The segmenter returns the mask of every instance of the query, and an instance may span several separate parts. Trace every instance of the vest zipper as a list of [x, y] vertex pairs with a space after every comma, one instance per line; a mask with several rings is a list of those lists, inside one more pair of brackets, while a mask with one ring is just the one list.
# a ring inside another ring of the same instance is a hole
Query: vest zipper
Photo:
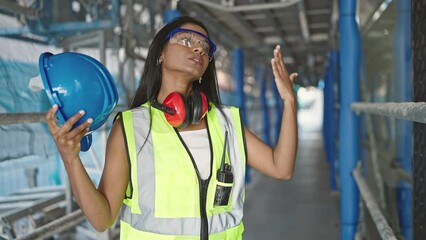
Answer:
[[[180, 135], [178, 130], [174, 127], [175, 132], [176, 132], [178, 137], [189, 155], [196, 173], [199, 185], [200, 197], [200, 215], [201, 219], [200, 236], [200, 240], [207, 240], [209, 239], [208, 230], [208, 222], [206, 210], [206, 205], [207, 195], [208, 185], [211, 177], [211, 173], [208, 179], [204, 180], [201, 177], [193, 156]], [[210, 136], [208, 129], [208, 125], [207, 125], [207, 129], [209, 137], [210, 150], [211, 154], [211, 171], [212, 171], [213, 154], [211, 145]], [[207, 120], [206, 123], [207, 124]]]
[[202, 180], [199, 176], [200, 188], [200, 206], [201, 224], [200, 239], [203, 240], [208, 240], [208, 222], [206, 210], [206, 203], [207, 191], [209, 180], [210, 179], [204, 180]]

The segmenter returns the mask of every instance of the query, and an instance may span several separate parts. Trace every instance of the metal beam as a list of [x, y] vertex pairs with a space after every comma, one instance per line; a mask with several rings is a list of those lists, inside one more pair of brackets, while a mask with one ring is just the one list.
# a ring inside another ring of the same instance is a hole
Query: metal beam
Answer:
[[408, 120], [421, 123], [426, 123], [426, 102], [406, 102], [396, 103], [392, 102], [382, 103], [376, 103], [358, 102], [351, 105], [352, 110], [358, 113], [362, 112], [369, 113], [401, 119]]
[[397, 240], [397, 239], [393, 231], [376, 202], [371, 191], [368, 187], [367, 183], [363, 179], [361, 175], [361, 169], [359, 164], [358, 167], [354, 169], [352, 173], [354, 177], [360, 191], [362, 197], [372, 218], [381, 237], [381, 239], [388, 240]]
[[55, 220], [41, 227], [36, 229], [29, 234], [21, 237], [17, 238], [17, 240], [26, 240], [43, 239], [47, 237], [51, 236], [56, 233], [59, 233], [75, 226], [84, 220], [85, 220], [85, 217], [82, 211], [83, 210], [77, 210], [61, 218]]
[[101, 47], [98, 45], [102, 44], [102, 40], [103, 31], [99, 30], [101, 31], [96, 31], [88, 32], [86, 33], [65, 38], [60, 42], [60, 46], [64, 48], [65, 49], [70, 49], [74, 50], [79, 48], [88, 47], [92, 47], [96, 46], [97, 47]]
[[302, 36], [306, 44], [309, 44], [310, 42], [310, 36], [308, 20], [307, 20], [304, 2], [302, 1], [301, 1], [297, 4], [298, 8], [298, 16], [301, 30]]
[[10, 1], [4, 0], [0, 0], [0, 9], [6, 10], [7, 11], [11, 13], [15, 13], [25, 15], [25, 17], [28, 17], [34, 19], [38, 18], [40, 14], [40, 12], [38, 9], [23, 7], [17, 4]]
[[196, 3], [217, 10], [225, 12], [236, 12], [253, 11], [266, 10], [284, 8], [291, 6], [299, 2], [301, 1], [299, 0], [290, 0], [285, 2], [271, 3], [251, 4], [247, 5], [231, 6], [224, 6], [220, 4], [214, 3], [210, 1], [204, 0], [182, 0], [180, 1], [184, 1]]
[[212, 38], [220, 40], [218, 41], [227, 47], [232, 48], [236, 47], [241, 40], [241, 39], [232, 32], [225, 28], [219, 23], [211, 20], [216, 18], [211, 13], [207, 12], [197, 5], [193, 4], [188, 4], [188, 2], [183, 1], [179, 1], [179, 9], [180, 11], [189, 15], [193, 15], [192, 12], [199, 13], [203, 13], [203, 19], [204, 17], [203, 23], [208, 27], [211, 32], [218, 33]]
[[3, 213], [2, 214], [0, 219], [7, 223], [11, 223], [18, 219], [31, 214], [35, 213], [40, 210], [51, 205], [59, 202], [64, 200], [66, 196], [62, 193], [60, 194], [56, 194], [56, 196], [48, 198], [43, 198], [34, 202], [30, 205], [27, 207], [20, 209], [14, 209], [10, 211]]
[[96, 30], [107, 29], [115, 27], [117, 24], [110, 20], [99, 20], [101, 21], [90, 22], [92, 23], [82, 22], [78, 22], [56, 23], [50, 24], [48, 28], [43, 28], [39, 25], [34, 29], [29, 28], [28, 26], [20, 27], [4, 28], [0, 28], [0, 36], [11, 37], [18, 35], [31, 34], [41, 35], [43, 36], [51, 34], [66, 35], [70, 35], [76, 32], [91, 31]]
[[0, 113], [0, 126], [5, 125], [20, 124], [31, 123], [44, 122], [46, 113], [37, 113], [31, 112], [29, 113]]
[[361, 35], [364, 36], [369, 32], [372, 27], [378, 20], [392, 2], [392, 0], [383, 0], [383, 2], [382, 3], [378, 5], [377, 9], [371, 14], [369, 18], [363, 26], [361, 26]]

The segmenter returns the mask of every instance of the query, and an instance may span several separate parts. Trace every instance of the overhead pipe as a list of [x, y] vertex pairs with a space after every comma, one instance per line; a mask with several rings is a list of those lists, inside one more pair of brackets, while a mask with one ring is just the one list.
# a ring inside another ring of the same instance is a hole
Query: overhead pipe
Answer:
[[360, 83], [359, 79], [360, 71], [360, 35], [356, 18], [356, 0], [340, 0], [339, 5], [339, 26], [340, 66], [339, 80], [340, 82], [340, 109], [339, 120], [340, 124], [339, 129], [340, 151], [339, 150], [340, 170], [341, 196], [340, 200], [341, 210], [341, 239], [344, 240], [354, 239], [356, 234], [359, 211], [359, 192], [352, 174], [352, 170], [354, 169], [359, 158], [359, 131], [358, 133], [359, 124], [358, 119], [355, 113], [351, 111], [350, 106], [351, 103], [359, 101], [360, 97]]

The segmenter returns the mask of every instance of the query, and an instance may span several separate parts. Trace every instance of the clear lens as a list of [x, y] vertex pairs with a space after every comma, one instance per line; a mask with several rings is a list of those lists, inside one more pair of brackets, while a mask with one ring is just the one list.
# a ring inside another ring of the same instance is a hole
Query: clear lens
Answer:
[[192, 30], [182, 29], [175, 29], [178, 31], [173, 32], [166, 37], [166, 40], [170, 38], [170, 43], [174, 44], [175, 43], [191, 48], [193, 48], [199, 45], [203, 50], [204, 54], [208, 56], [210, 61], [211, 60], [213, 56], [213, 52], [216, 50], [216, 46], [211, 46], [211, 44], [215, 45], [214, 44], [211, 40], [207, 38], [202, 34]]

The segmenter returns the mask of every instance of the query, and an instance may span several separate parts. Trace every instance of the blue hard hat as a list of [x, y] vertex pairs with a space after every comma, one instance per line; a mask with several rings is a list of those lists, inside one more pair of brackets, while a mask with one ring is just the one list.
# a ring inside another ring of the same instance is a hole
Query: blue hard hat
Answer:
[[118, 101], [118, 95], [114, 80], [108, 70], [97, 60], [89, 56], [80, 53], [70, 52], [59, 53], [55, 55], [49, 52], [45, 52], [39, 56], [39, 69], [45, 90], [51, 104], [58, 104], [57, 117], [62, 124], [74, 115], [80, 110], [84, 110], [85, 114], [74, 126], [74, 127], [79, 125], [89, 118], [93, 119], [89, 132], [81, 141], [81, 151], [86, 151], [90, 148], [92, 139], [91, 133], [103, 125], [114, 109]]

